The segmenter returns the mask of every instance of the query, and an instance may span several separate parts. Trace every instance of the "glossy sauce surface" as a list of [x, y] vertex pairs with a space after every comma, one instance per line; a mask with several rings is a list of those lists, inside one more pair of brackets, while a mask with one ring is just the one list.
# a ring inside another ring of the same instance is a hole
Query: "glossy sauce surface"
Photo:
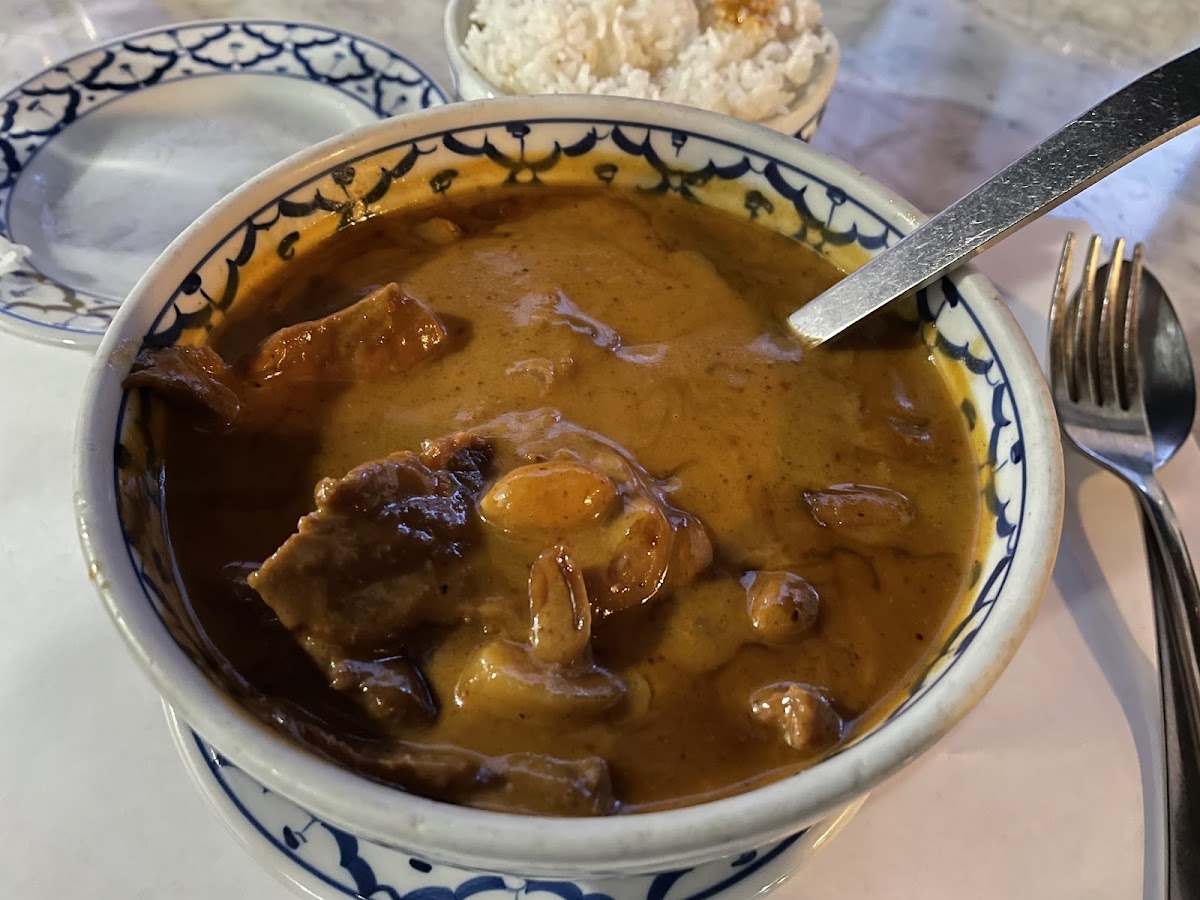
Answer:
[[[786, 314], [841, 276], [831, 264], [787, 238], [682, 200], [597, 190], [516, 189], [356, 225], [290, 265], [231, 314], [211, 340], [221, 357], [233, 364], [279, 328], [330, 314], [391, 283], [432, 311], [443, 326], [438, 353], [406, 370], [355, 377], [260, 377], [251, 410], [231, 429], [195, 405], [164, 403], [165, 494], [172, 544], [194, 616], [259, 714], [352, 766], [431, 796], [493, 808], [562, 813], [633, 811], [697, 801], [743, 789], [812, 764], [905, 679], [965, 585], [976, 540], [979, 502], [974, 456], [961, 413], [912, 326], [894, 318], [873, 323], [855, 343], [804, 353], [785, 332]], [[451, 599], [417, 624], [365, 639], [356, 654], [416, 666], [427, 691], [418, 717], [365, 710], [358, 694], [333, 689], [310, 620], [281, 622], [246, 579], [295, 532], [320, 480], [463, 431], [487, 443], [488, 460], [462, 484], [472, 507], [462, 550], [431, 583]], [[551, 777], [478, 779], [464, 783], [380, 769], [369, 761], [395, 747], [459, 748], [487, 757], [604, 761], [612, 802], [563, 806]], [[605, 549], [639, 527], [635, 516], [653, 507], [672, 524], [672, 546], [695, 550], [650, 596], [623, 607], [596, 594], [617, 590]], [[540, 651], [530, 624], [541, 595], [572, 584], [591, 596], [586, 648]], [[480, 688], [497, 668], [531, 667], [544, 690], [563, 690], [564, 703]], [[496, 488], [514, 469], [558, 461], [558, 469], [525, 471]], [[550, 484], [565, 486], [551, 502], [538, 492]]]

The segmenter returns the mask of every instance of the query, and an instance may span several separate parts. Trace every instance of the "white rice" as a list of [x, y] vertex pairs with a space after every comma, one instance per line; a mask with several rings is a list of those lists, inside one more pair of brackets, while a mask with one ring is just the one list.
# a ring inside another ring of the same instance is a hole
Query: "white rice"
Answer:
[[477, 0], [462, 50], [469, 61], [492, 84], [509, 94], [568, 93], [614, 94], [682, 103], [757, 121], [785, 113], [811, 76], [816, 61], [828, 48], [826, 32], [820, 26], [821, 7], [813, 0], [513, 0]]

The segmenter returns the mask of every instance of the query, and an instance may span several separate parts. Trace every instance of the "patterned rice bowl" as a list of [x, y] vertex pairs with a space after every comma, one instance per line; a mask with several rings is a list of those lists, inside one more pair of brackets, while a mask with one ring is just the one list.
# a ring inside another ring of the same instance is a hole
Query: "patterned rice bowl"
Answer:
[[[183, 606], [162, 524], [154, 454], [137, 394], [122, 391], [121, 382], [142, 344], [167, 345], [203, 334], [267, 274], [287, 267], [293, 257], [369, 216], [481, 187], [535, 181], [553, 185], [616, 185], [683, 197], [730, 211], [760, 226], [790, 235], [849, 268], [886, 248], [920, 222], [912, 207], [855, 170], [771, 129], [682, 107], [620, 98], [561, 96], [499, 99], [451, 105], [362, 128], [305, 151], [272, 168], [219, 203], [173, 243], [138, 284], [106, 335], [89, 378], [77, 438], [76, 500], [81, 541], [97, 590], [132, 652], [180, 718], [200, 736], [199, 749], [223, 775], [279, 797], [321, 823], [319, 833], [348, 835], [357, 845], [382, 847], [420, 863], [396, 894], [427, 886], [460, 897], [465, 884], [537, 885], [551, 880], [573, 897], [700, 898], [730, 889], [729, 871], [771, 855], [769, 884], [788, 874], [820, 841], [793, 841], [793, 836], [830, 819], [929, 747], [978, 701], [1006, 666], [1031, 620], [1053, 565], [1062, 517], [1062, 458], [1052, 406], [1034, 355], [1015, 321], [986, 280], [968, 268], [920, 293], [915, 304], [925, 342], [961, 398], [961, 411], [978, 447], [983, 520], [972, 582], [885, 715], [830, 757], [802, 773], [737, 796], [676, 810], [593, 819], [556, 819], [485, 812], [438, 803], [378, 784], [321, 758], [258, 721], [225, 692]], [[669, 874], [692, 872], [676, 891]], [[337, 860], [336, 840], [325, 857]]]
[[[807, 142], [815, 137], [827, 109], [834, 87], [840, 60], [840, 47], [834, 35], [826, 30], [827, 50], [817, 60], [808, 82], [784, 112], [765, 120], [761, 124]], [[488, 80], [468, 59], [462, 48], [470, 26], [470, 16], [477, 0], [448, 0], [443, 17], [443, 34], [456, 97], [461, 100], [475, 100], [506, 96], [506, 91]]]

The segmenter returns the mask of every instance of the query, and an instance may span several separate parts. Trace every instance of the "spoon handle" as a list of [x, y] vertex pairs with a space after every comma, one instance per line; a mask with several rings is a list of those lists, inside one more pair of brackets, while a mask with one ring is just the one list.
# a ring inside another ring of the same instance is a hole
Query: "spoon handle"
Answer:
[[1045, 213], [1116, 169], [1182, 131], [1200, 123], [1200, 47], [1147, 74], [1095, 106], [853, 273], [790, 315], [788, 323], [800, 340], [810, 346], [821, 344], [893, 300], [928, 285], [1033, 218]]
[[1186, 900], [1200, 896], [1200, 593], [1183, 536], [1172, 509], [1157, 482], [1151, 479], [1141, 492], [1142, 516], [1154, 603], [1163, 709], [1165, 775], [1167, 876], [1165, 896], [1170, 900]]

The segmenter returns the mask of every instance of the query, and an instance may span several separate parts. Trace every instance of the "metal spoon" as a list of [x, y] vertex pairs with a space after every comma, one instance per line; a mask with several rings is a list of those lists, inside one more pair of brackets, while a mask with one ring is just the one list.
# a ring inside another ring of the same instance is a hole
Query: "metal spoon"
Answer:
[[[1200, 734], [1200, 710], [1188, 672], [1181, 672], [1172, 659], [1168, 642], [1180, 638], [1165, 616], [1166, 603], [1154, 602], [1163, 708], [1166, 806], [1167, 896], [1171, 900], [1189, 899], [1200, 885], [1200, 746], [1196, 745], [1195, 735]], [[1140, 330], [1147, 418], [1154, 446], [1154, 469], [1162, 467], [1190, 436], [1196, 405], [1196, 390], [1193, 367], [1185, 335], [1167, 293], [1148, 270], [1142, 269], [1143, 317]], [[1174, 577], [1157, 540], [1145, 508], [1141, 513], [1152, 590], [1157, 598], [1172, 589]], [[1106, 280], [1107, 266], [1097, 276]]]
[[1106, 175], [1168, 139], [1200, 123], [1200, 52], [1199, 48], [1134, 81], [1070, 123], [1016, 161], [790, 316], [789, 325], [802, 342], [812, 346], [825, 342], [893, 300], [928, 285], [1032, 219], [1047, 212]]

